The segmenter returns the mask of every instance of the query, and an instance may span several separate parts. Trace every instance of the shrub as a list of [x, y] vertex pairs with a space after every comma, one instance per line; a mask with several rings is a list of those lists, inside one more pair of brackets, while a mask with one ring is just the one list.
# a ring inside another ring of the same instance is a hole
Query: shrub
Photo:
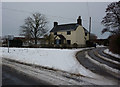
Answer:
[[76, 44], [75, 42], [73, 45], [74, 48], [77, 48], [78, 46], [77, 42]]
[[109, 50], [114, 53], [120, 54], [120, 34], [116, 34], [118, 35], [112, 35], [109, 42]]
[[62, 44], [62, 48], [64, 48], [64, 49], [68, 47], [67, 44]]
[[9, 46], [12, 47], [22, 47], [23, 42], [21, 41], [23, 40], [9, 40]]
[[91, 41], [86, 41], [87, 48], [88, 47], [93, 47], [94, 45], [95, 44]]
[[52, 44], [41, 44], [41, 47], [44, 48], [54, 48], [54, 45]]

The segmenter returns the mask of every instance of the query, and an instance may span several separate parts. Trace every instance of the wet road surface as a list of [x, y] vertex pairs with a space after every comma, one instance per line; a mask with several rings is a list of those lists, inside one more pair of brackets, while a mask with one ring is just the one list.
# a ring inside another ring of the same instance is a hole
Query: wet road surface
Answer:
[[[99, 62], [107, 65], [113, 68], [120, 70], [120, 67], [116, 64], [114, 64], [108, 61], [104, 60], [101, 58], [95, 55], [95, 52], [97, 52], [101, 54], [99, 55], [103, 54], [102, 51], [106, 48], [98, 48], [88, 51], [88, 53], [94, 60], [99, 61]], [[108, 58], [110, 58], [110, 56], [105, 57]], [[104, 55], [105, 55], [106, 54], [104, 54]], [[115, 59], [116, 59], [116, 58], [115, 57]]]
[[37, 79], [33, 78], [29, 76], [19, 72], [20, 71], [16, 71], [15, 69], [8, 67], [10, 66], [3, 65], [2, 68], [2, 84], [3, 86], [8, 85], [51, 85], [49, 84], [48, 83], [41, 80], [41, 81]]
[[[86, 68], [92, 71], [93, 72], [103, 76], [113, 78], [117, 80], [120, 80], [120, 78], [118, 78], [114, 76], [110, 73], [108, 72], [103, 68], [98, 65], [97, 65], [89, 60], [89, 59], [85, 57], [85, 53], [86, 51], [81, 51], [83, 52], [79, 52], [77, 55], [77, 58], [81, 65], [82, 65]], [[102, 63], [110, 66], [115, 68], [120, 69], [120, 67], [117, 66], [108, 62], [101, 59], [96, 56], [95, 57], [94, 51], [97, 52], [101, 51], [102, 53], [102, 50], [106, 49], [104, 48], [95, 48], [97, 49], [93, 48], [95, 49], [89, 50], [87, 51], [88, 53], [93, 59], [98, 61]]]

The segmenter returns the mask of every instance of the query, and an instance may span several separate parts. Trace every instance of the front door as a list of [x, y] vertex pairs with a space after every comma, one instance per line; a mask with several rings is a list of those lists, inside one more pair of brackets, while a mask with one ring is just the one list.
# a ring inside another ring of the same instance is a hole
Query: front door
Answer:
[[57, 45], [61, 44], [61, 40], [59, 39], [57, 39], [56, 42]]

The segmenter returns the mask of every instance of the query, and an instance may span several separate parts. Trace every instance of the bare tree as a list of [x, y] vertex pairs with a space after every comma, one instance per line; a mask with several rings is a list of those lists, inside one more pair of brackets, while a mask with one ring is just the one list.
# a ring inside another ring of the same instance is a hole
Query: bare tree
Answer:
[[102, 23], [105, 27], [102, 32], [102, 33], [106, 32], [110, 32], [112, 34], [116, 34], [120, 33], [120, 1], [116, 2], [113, 2], [107, 6], [109, 7], [106, 8], [106, 16], [103, 18]]
[[38, 39], [42, 36], [48, 31], [46, 26], [47, 22], [45, 16], [39, 13], [34, 13], [32, 16], [25, 19], [25, 22], [23, 26], [21, 26], [21, 34], [19, 35], [22, 35], [26, 37], [27, 39], [32, 40], [33, 39], [34, 40], [34, 44], [37, 45]]
[[47, 33], [45, 36], [44, 34], [45, 41], [48, 42], [49, 46], [50, 45], [54, 43], [54, 36], [51, 34], [48, 35]]

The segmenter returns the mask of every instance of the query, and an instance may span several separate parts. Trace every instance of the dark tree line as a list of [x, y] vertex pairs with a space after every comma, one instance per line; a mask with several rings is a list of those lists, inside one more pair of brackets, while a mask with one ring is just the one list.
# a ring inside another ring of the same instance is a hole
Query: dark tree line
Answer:
[[102, 32], [102, 33], [107, 32], [109, 32], [113, 34], [119, 34], [120, 32], [120, 1], [118, 2], [114, 2], [108, 5], [108, 8], [107, 6], [105, 13], [106, 11], [106, 16], [103, 18], [102, 23], [105, 27]]
[[109, 47], [110, 51], [112, 51], [114, 53], [120, 54], [120, 1], [116, 2], [112, 2], [112, 3], [108, 5], [108, 8], [107, 6], [105, 13], [106, 11], [106, 15], [103, 19], [101, 23], [106, 27], [102, 30], [102, 33], [109, 32], [110, 32], [109, 41]]

